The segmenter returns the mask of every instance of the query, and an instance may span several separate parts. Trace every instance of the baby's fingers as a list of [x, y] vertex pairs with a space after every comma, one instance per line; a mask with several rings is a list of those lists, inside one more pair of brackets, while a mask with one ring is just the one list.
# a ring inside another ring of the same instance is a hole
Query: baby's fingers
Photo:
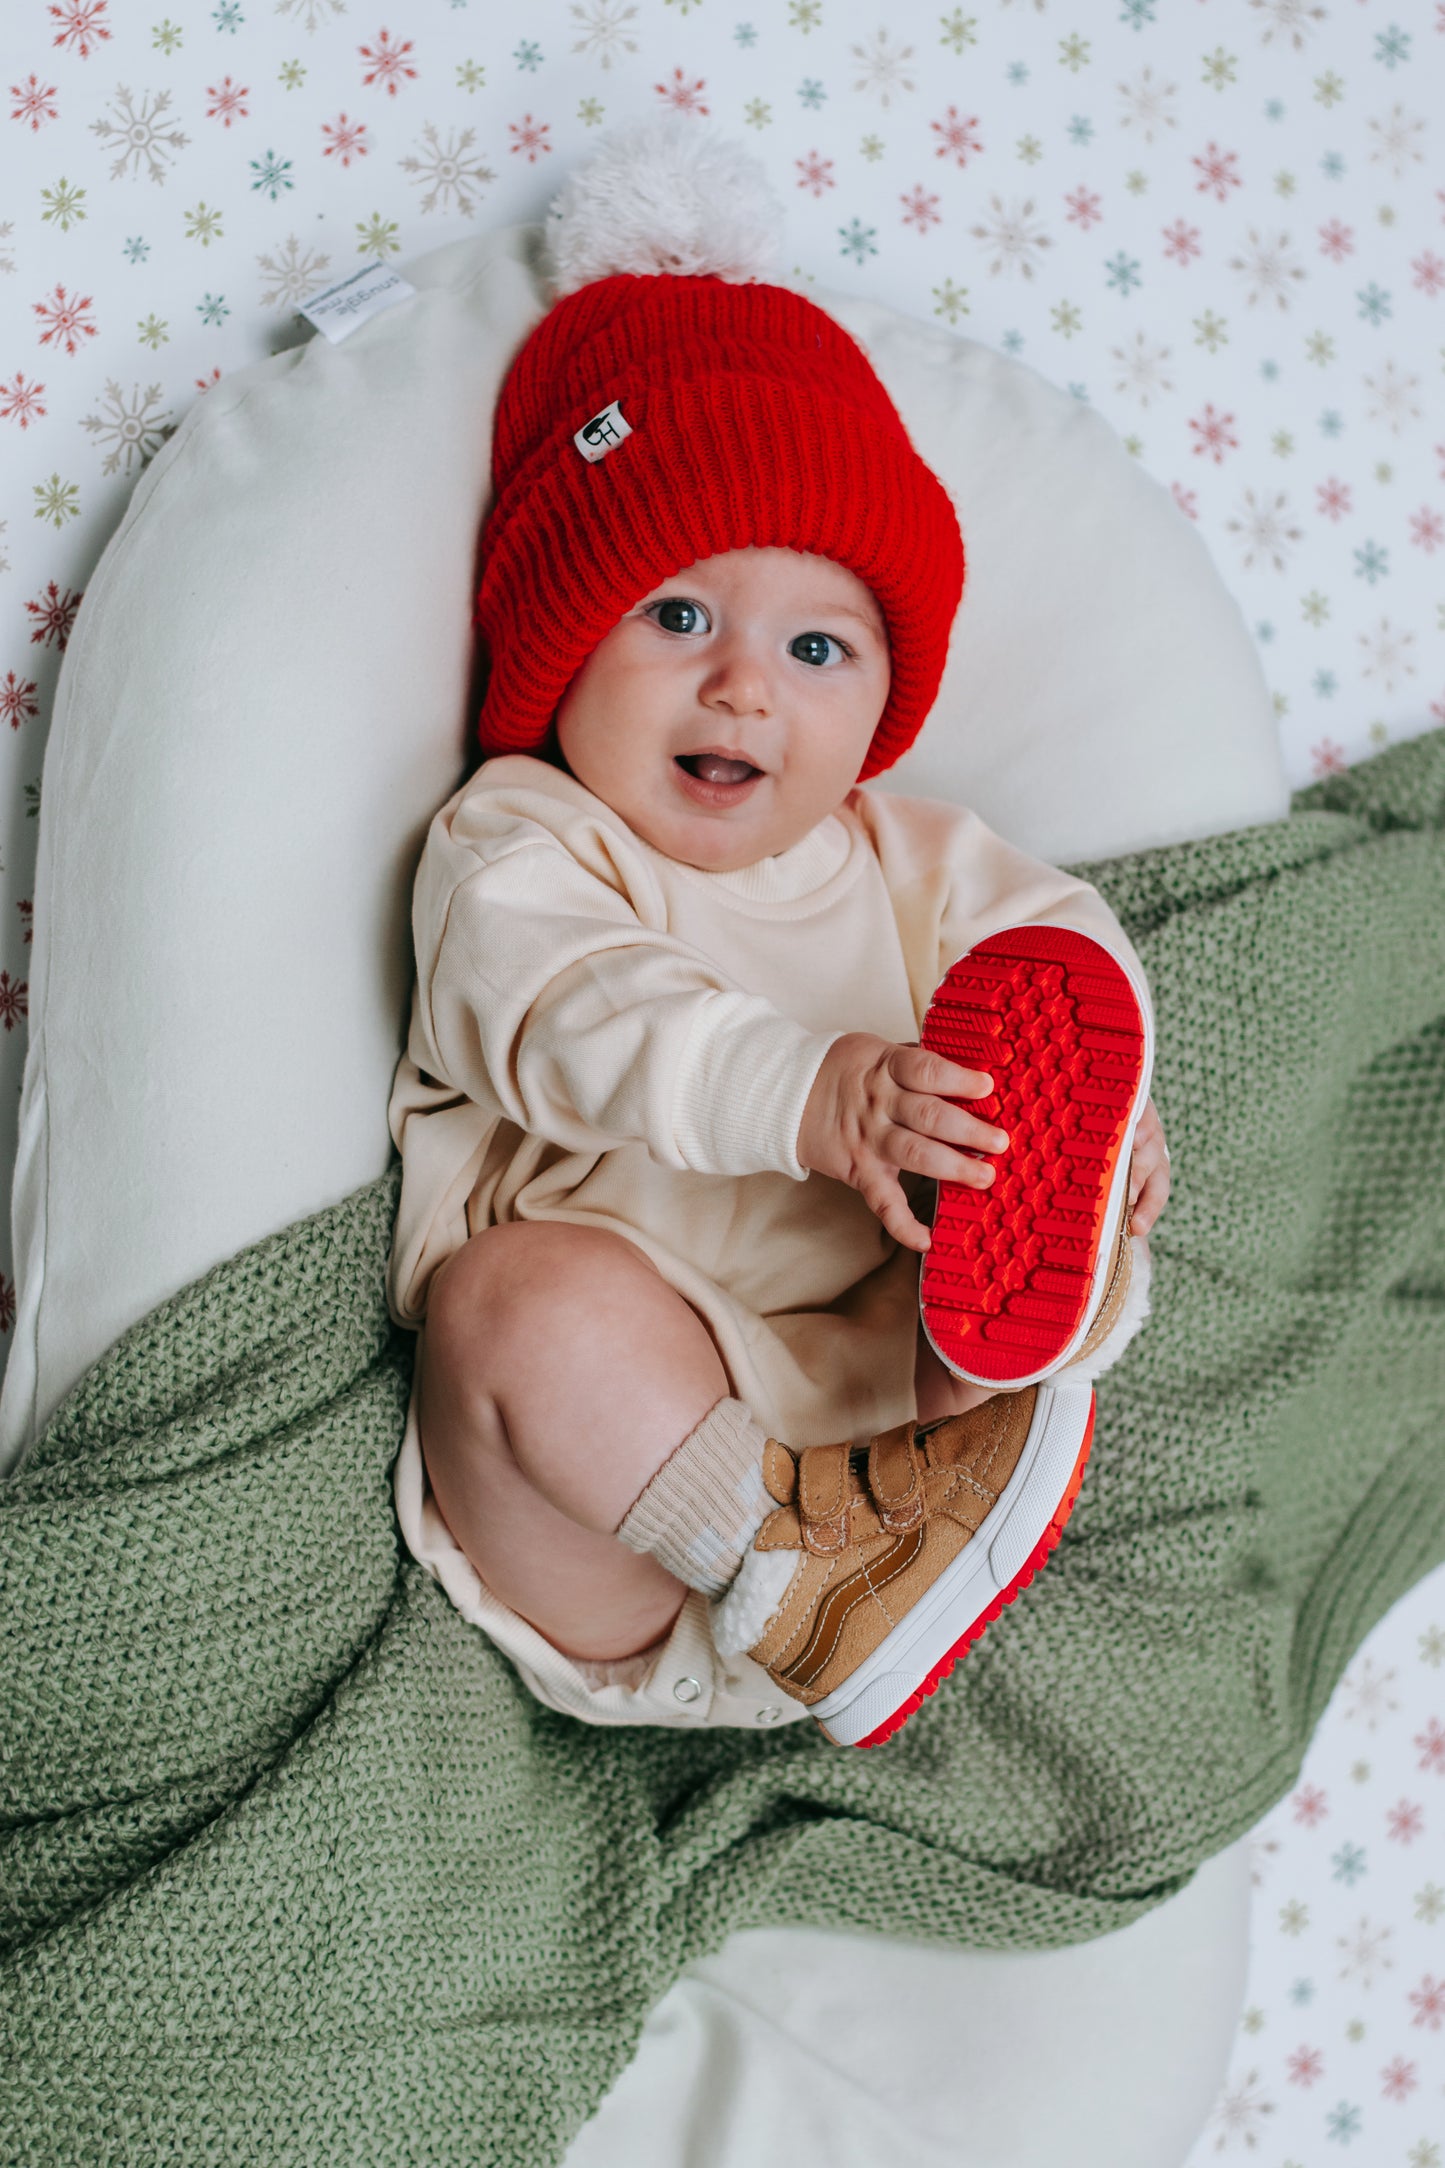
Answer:
[[879, 1168], [868, 1181], [859, 1185], [859, 1192], [889, 1235], [903, 1246], [924, 1253], [931, 1244], [931, 1233], [913, 1214], [897, 1177]]
[[1140, 1235], [1146, 1235], [1156, 1222], [1167, 1201], [1170, 1186], [1167, 1161], [1151, 1169], [1147, 1175], [1135, 1199], [1129, 1225], [1130, 1233]]

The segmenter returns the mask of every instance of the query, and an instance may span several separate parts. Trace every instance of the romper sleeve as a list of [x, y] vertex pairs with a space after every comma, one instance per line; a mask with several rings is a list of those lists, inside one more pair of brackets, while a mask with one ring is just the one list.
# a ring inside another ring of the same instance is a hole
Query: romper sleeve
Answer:
[[419, 1011], [428, 1068], [493, 1113], [570, 1150], [591, 1152], [639, 1141], [657, 1163], [678, 1170], [733, 1176], [773, 1170], [806, 1180], [794, 1146], [809, 1090], [835, 1034], [818, 1034], [741, 987], [703, 952], [643, 920], [627, 895], [597, 877], [552, 834], [524, 826], [504, 848], [455, 882], [438, 913], [440, 934], [431, 953], [424, 937], [425, 902], [417, 905]]

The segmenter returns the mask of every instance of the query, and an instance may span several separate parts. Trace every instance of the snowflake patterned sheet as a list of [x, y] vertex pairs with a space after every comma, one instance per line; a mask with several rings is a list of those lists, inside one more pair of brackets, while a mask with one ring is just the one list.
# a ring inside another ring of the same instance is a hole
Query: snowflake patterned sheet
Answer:
[[[1445, 719], [1445, 0], [1117, 0], [1108, 10], [1052, 0], [908, 0], [531, 0], [523, 12], [469, 0], [413, 0], [399, 13], [348, 0], [12, 0], [7, 19], [0, 260], [0, 739], [11, 819], [0, 884], [0, 1152], [10, 1169], [26, 1033], [36, 815], [56, 674], [87, 582], [145, 464], [217, 380], [303, 337], [297, 302], [367, 262], [398, 263], [486, 227], [539, 218], [563, 178], [608, 128], [667, 107], [747, 143], [763, 160], [789, 215], [786, 264], [822, 288], [864, 294], [1007, 351], [1097, 408], [1199, 529], [1257, 640], [1293, 781], [1302, 782]], [[1288, 1952], [1296, 1970], [1253, 1994], [1267, 2030], [1242, 2040], [1235, 2125], [1210, 2137], [1262, 2161], [1316, 2163], [1326, 2145], [1411, 2168], [1445, 2168], [1440, 2027], [1399, 1996], [1445, 1974], [1445, 1925], [1415, 1918], [1416, 1884], [1386, 1882], [1385, 1864], [1440, 1853], [1445, 1775], [1402, 1767], [1396, 1797], [1350, 1777], [1360, 1727], [1343, 1690], [1316, 1747], [1348, 1758], [1328, 1779], [1329, 1829], [1272, 1817], [1259, 1965]], [[1362, 2044], [1304, 2027], [1276, 2056], [1295, 1975], [1351, 2002], [1374, 2053], [1380, 2006], [1396, 1994], [1395, 2053], [1418, 2066], [1418, 2086], [1392, 2105]], [[1390, 1737], [1444, 1718], [1438, 1677], [1392, 1621], [1369, 1644], [1400, 1700]], [[1394, 1934], [1374, 1986], [1337, 1981], [1336, 1946], [1365, 1920]], [[0, 1230], [0, 1348], [14, 1317], [8, 1226]], [[1299, 2046], [1325, 2058], [1319, 2082], [1291, 2081], [1282, 2058]], [[1331, 1862], [1350, 1843], [1364, 1849], [1370, 1874], [1351, 1888]], [[1309, 1910], [1297, 1940], [1268, 1923], [1293, 1899]], [[1398, 1797], [1421, 1811], [1419, 1836], [1385, 1826]]]

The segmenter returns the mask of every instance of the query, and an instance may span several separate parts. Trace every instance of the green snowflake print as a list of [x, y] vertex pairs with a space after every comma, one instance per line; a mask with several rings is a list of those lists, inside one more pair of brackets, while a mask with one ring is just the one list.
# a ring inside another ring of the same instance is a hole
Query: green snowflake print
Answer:
[[1052, 329], [1060, 336], [1071, 338], [1082, 329], [1083, 320], [1081, 312], [1075, 304], [1066, 300], [1054, 306], [1051, 311]]
[[754, 98], [744, 107], [744, 118], [747, 125], [760, 129], [771, 124], [771, 106], [760, 98]]
[[156, 317], [153, 313], [146, 318], [137, 322], [138, 337], [141, 343], [155, 350], [168, 341], [169, 337], [167, 322]]
[[578, 109], [578, 117], [588, 127], [601, 125], [605, 109], [597, 99], [589, 97], [581, 100]]
[[169, 54], [181, 48], [183, 41], [183, 33], [180, 27], [173, 25], [167, 17], [161, 24], [152, 27], [152, 42], [154, 49]]
[[851, 257], [860, 266], [869, 256], [878, 254], [875, 228], [863, 226], [860, 220], [855, 217], [848, 228], [837, 229], [842, 241], [840, 254]]
[[789, 26], [805, 34], [809, 34], [820, 25], [822, 14], [821, 0], [789, 0]]
[[1144, 172], [1138, 169], [1133, 169], [1125, 175], [1125, 186], [1132, 195], [1141, 195], [1147, 190], [1148, 178]]
[[1218, 46], [1212, 54], [1203, 56], [1203, 73], [1201, 79], [1206, 85], [1217, 91], [1221, 91], [1237, 82], [1236, 71], [1238, 64], [1238, 56], [1226, 52], [1223, 46]]
[[231, 312], [223, 296], [214, 296], [207, 293], [196, 307], [204, 323], [211, 326], [219, 326]]
[[664, 5], [677, 7], [681, 15], [686, 16], [696, 7], [701, 5], [701, 0], [664, 0]]
[[400, 253], [400, 244], [397, 238], [398, 228], [396, 221], [385, 221], [379, 212], [374, 212], [368, 222], [356, 221], [355, 230], [359, 238], [357, 253], [374, 257], [379, 262], [385, 262], [389, 256]]
[[1328, 110], [1341, 101], [1345, 93], [1345, 82], [1332, 71], [1328, 71], [1315, 79], [1315, 100]]
[[281, 193], [295, 187], [291, 176], [292, 160], [279, 160], [273, 151], [268, 150], [262, 159], [249, 161], [251, 170], [256, 177], [250, 185], [253, 192], [265, 191], [274, 203]]
[[37, 501], [34, 516], [49, 522], [58, 530], [71, 518], [77, 517], [79, 512], [78, 484], [62, 483], [58, 473], [53, 473], [48, 482], [34, 486], [33, 493]]
[[956, 285], [952, 280], [946, 280], [940, 286], [932, 288], [935, 304], [934, 313], [945, 318], [951, 324], [956, 323], [961, 316], [969, 313], [967, 298], [968, 288]]
[[1301, 615], [1305, 621], [1316, 628], [1328, 621], [1331, 613], [1329, 598], [1315, 588], [1301, 598]]
[[967, 47], [977, 44], [977, 17], [964, 17], [960, 9], [955, 8], [950, 14], [939, 18], [942, 28], [939, 42], [960, 55]]
[[301, 87], [305, 80], [307, 72], [305, 66], [295, 59], [283, 63], [278, 73], [278, 80], [289, 90]]
[[1043, 154], [1043, 147], [1037, 138], [1030, 134], [1020, 139], [1016, 147], [1016, 154], [1021, 161], [1030, 165], [1035, 164]]
[[1059, 63], [1076, 73], [1090, 62], [1091, 44], [1076, 33], [1059, 42]]
[[1335, 359], [1335, 343], [1332, 337], [1321, 330], [1316, 330], [1308, 336], [1305, 342], [1305, 354], [1308, 361], [1320, 366], [1327, 366]]
[[1431, 1926], [1445, 1916], [1445, 1891], [1430, 1881], [1417, 1893], [1414, 1900], [1416, 1920]]
[[457, 66], [456, 75], [457, 87], [473, 93], [485, 84], [485, 67], [471, 59]]
[[204, 247], [208, 247], [214, 239], [224, 238], [220, 222], [221, 212], [210, 208], [202, 201], [191, 211], [185, 212], [187, 238], [199, 240]]
[[1204, 347], [1213, 355], [1223, 345], [1228, 345], [1227, 320], [1218, 316], [1212, 311], [1206, 310], [1202, 316], [1192, 321], [1196, 335], [1195, 343]]
[[54, 189], [41, 189], [42, 200], [48, 207], [42, 212], [42, 222], [57, 224], [62, 232], [68, 232], [73, 224], [83, 222], [88, 215], [84, 207], [84, 200], [87, 193], [86, 188], [73, 188], [62, 175]]

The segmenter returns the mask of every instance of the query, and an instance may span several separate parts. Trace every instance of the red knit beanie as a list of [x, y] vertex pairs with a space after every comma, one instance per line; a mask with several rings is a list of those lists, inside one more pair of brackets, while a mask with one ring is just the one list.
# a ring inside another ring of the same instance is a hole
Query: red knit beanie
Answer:
[[894, 405], [858, 343], [818, 306], [783, 286], [709, 275], [621, 274], [596, 278], [559, 299], [522, 346], [499, 395], [492, 450], [493, 505], [482, 536], [482, 580], [474, 612], [491, 670], [477, 730], [485, 755], [540, 751], [567, 685], [622, 616], [667, 578], [712, 555], [749, 547], [784, 547], [837, 561], [870, 587], [886, 619], [891, 655], [891, 690], [858, 780], [886, 771], [913, 743], [936, 697], [964, 579], [964, 549], [956, 515], [942, 484], [914, 449]]

